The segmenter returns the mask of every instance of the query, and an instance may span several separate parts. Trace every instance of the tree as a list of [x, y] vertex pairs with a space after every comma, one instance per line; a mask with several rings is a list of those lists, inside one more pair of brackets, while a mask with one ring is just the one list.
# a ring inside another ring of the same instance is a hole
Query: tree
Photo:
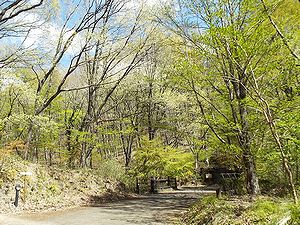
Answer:
[[[189, 88], [194, 94], [195, 99], [206, 123], [219, 140], [224, 144], [234, 144], [240, 146], [245, 169], [248, 193], [254, 195], [259, 194], [259, 188], [255, 165], [254, 153], [251, 149], [251, 133], [249, 125], [249, 109], [246, 102], [248, 97], [247, 89], [249, 76], [247, 69], [252, 56], [246, 56], [241, 53], [245, 48], [250, 49], [250, 42], [245, 42], [245, 38], [252, 38], [253, 31], [248, 30], [249, 18], [253, 19], [253, 8], [252, 3], [231, 1], [227, 2], [217, 1], [214, 5], [207, 1], [179, 1], [179, 6], [183, 7], [179, 13], [187, 12], [183, 15], [190, 15], [185, 19], [181, 19], [179, 14], [174, 17], [171, 13], [167, 11], [167, 15], [168, 21], [161, 21], [182, 36], [193, 47], [199, 51], [198, 57], [202, 64], [199, 68], [203, 74], [201, 81], [212, 88], [216, 94], [223, 99], [225, 98], [230, 107], [230, 111], [224, 112], [212, 98], [209, 94], [203, 94], [199, 89], [199, 80], [195, 80], [195, 77], [190, 76], [187, 80]], [[225, 134], [226, 139], [217, 131], [215, 126], [211, 123], [206, 111], [204, 103], [209, 105], [228, 125], [232, 124], [235, 126], [230, 130], [235, 134], [230, 136]], [[214, 80], [218, 80], [217, 85]], [[218, 77], [212, 75], [214, 74], [218, 75]]]
[[[297, 60], [297, 55], [285, 36], [276, 24], [264, 1], [259, 2], [253, 1], [219, 1], [212, 3], [208, 1], [179, 1], [176, 10], [167, 8], [165, 12], [166, 19], [162, 18], [160, 22], [182, 38], [182, 47], [184, 54], [181, 54], [182, 60], [177, 60], [178, 83], [194, 94], [195, 100], [206, 124], [221, 143], [228, 145], [235, 145], [240, 148], [245, 168], [248, 192], [254, 195], [259, 193], [258, 181], [255, 166], [255, 158], [256, 154], [255, 147], [258, 142], [253, 138], [259, 136], [256, 129], [267, 128], [258, 124], [253, 118], [261, 120], [265, 117], [282, 158], [283, 166], [289, 180], [293, 195], [296, 203], [297, 198], [293, 183], [292, 172], [286, 155], [287, 151], [283, 150], [279, 135], [274, 122], [274, 114], [265, 99], [258, 93], [268, 93], [273, 89], [265, 82], [272, 77], [272, 73], [278, 72], [282, 69], [294, 75], [289, 65], [293, 64], [293, 59], [280, 68], [274, 65], [284, 59], [278, 59], [279, 55]], [[291, 87], [287, 86], [284, 91], [289, 99], [293, 96]], [[276, 62], [271, 62], [267, 56], [276, 58]], [[293, 21], [295, 16], [291, 16], [287, 20]], [[280, 96], [273, 95], [278, 101]], [[294, 29], [290, 29], [291, 33], [295, 33]], [[275, 34], [271, 31], [275, 28]]]
[[[123, 6], [120, 1], [104, 1], [99, 3], [96, 1], [88, 1], [87, 5], [77, 4], [69, 13], [64, 23], [61, 28], [55, 50], [50, 56], [52, 58], [50, 63], [44, 62], [40, 64], [31, 66], [32, 71], [36, 78], [36, 102], [34, 108], [34, 116], [42, 114], [63, 92], [88, 89], [89, 91], [88, 111], [82, 124], [81, 130], [85, 129], [89, 130], [92, 105], [95, 99], [93, 96], [102, 84], [106, 82], [111, 82], [112, 76], [121, 76], [109, 89], [102, 103], [95, 112], [95, 117], [99, 117], [102, 109], [106, 102], [118, 85], [129, 73], [142, 58], [142, 56], [145, 52], [145, 39], [136, 42], [136, 45], [131, 45], [132, 39], [138, 37], [137, 34], [140, 30], [139, 23], [140, 16], [137, 16], [135, 24], [130, 24], [123, 36], [119, 35], [118, 31], [125, 28], [125, 26], [117, 25], [113, 22], [118, 14], [120, 14]], [[69, 78], [77, 72], [84, 71], [85, 66], [89, 75], [88, 83], [78, 87], [74, 86]], [[70, 54], [70, 49], [74, 47], [74, 41], [82, 40], [81, 45], [76, 47], [75, 52], [71, 54], [70, 60], [66, 61], [66, 55]], [[89, 158], [90, 150], [82, 150], [82, 164], [86, 166], [85, 160]], [[32, 130], [29, 126], [27, 145], [29, 150], [33, 137]], [[60, 63], [67, 64], [67, 68], [63, 71], [59, 70]], [[86, 10], [83, 14], [78, 12], [81, 6]], [[74, 17], [81, 19], [76, 19], [77, 23], [74, 24]], [[122, 68], [118, 68], [121, 64], [126, 65]], [[94, 122], [98, 118], [93, 118]], [[99, 78], [95, 78], [96, 74]]]
[[151, 177], [188, 177], [193, 175], [194, 164], [193, 161], [193, 157], [191, 153], [181, 150], [183, 149], [173, 148], [169, 146], [164, 146], [160, 140], [156, 139], [148, 140], [144, 138], [142, 142], [142, 147], [137, 150], [134, 160], [133, 173], [137, 173], [140, 178], [144, 179], [148, 179]]

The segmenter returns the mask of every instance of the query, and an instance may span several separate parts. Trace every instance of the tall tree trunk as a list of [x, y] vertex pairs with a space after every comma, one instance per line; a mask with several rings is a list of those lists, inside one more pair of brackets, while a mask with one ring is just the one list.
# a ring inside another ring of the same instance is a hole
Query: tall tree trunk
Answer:
[[239, 140], [240, 146], [243, 151], [243, 160], [245, 168], [246, 176], [247, 190], [249, 194], [254, 196], [260, 193], [260, 191], [257, 174], [256, 175], [255, 159], [252, 153], [251, 148], [250, 136], [248, 120], [248, 115], [247, 107], [245, 102], [247, 95], [246, 84], [245, 80], [247, 79], [245, 72], [240, 72], [239, 79], [238, 90], [236, 90], [236, 94], [238, 99], [239, 105], [239, 109], [241, 128], [239, 132]]
[[28, 133], [26, 142], [26, 146], [24, 158], [25, 160], [29, 160], [31, 155], [32, 145], [33, 137], [34, 139], [33, 126], [32, 121], [30, 121], [28, 129]]
[[152, 105], [153, 98], [152, 100], [153, 96], [153, 84], [151, 80], [149, 84], [148, 102], [148, 113], [147, 117], [148, 121], [148, 134], [149, 140], [153, 140], [154, 138], [154, 134], [155, 132], [153, 126], [153, 114], [152, 109], [153, 111], [153, 103]]
[[128, 168], [131, 161], [132, 147], [134, 139], [134, 138], [133, 134], [129, 134], [129, 137], [125, 137], [122, 133], [121, 135], [121, 139], [123, 150], [125, 161], [125, 168]]
[[245, 149], [243, 152], [243, 159], [245, 168], [246, 176], [247, 190], [248, 194], [255, 196], [256, 195], [260, 193], [260, 187], [259, 189], [258, 179], [256, 174], [256, 170], [254, 156], [251, 154], [250, 149]]
[[[87, 138], [90, 139], [89, 136], [94, 134], [93, 133], [94, 129], [93, 128], [93, 121], [94, 117], [93, 112], [95, 100], [95, 90], [97, 90], [93, 87], [89, 87], [88, 92], [88, 102], [87, 111], [85, 116], [82, 122], [80, 130], [86, 132], [88, 136]], [[90, 167], [91, 165], [91, 157], [92, 153], [93, 145], [92, 143], [88, 143], [88, 141], [84, 141], [82, 145], [81, 154], [81, 158], [80, 163], [81, 167]], [[89, 84], [93, 84], [94, 78], [95, 77], [91, 76], [89, 82]]]
[[279, 134], [278, 134], [276, 126], [272, 116], [271, 111], [267, 102], [260, 96], [259, 95], [260, 99], [265, 106], [264, 110], [264, 114], [267, 121], [273, 137], [281, 155], [282, 164], [288, 179], [288, 181], [290, 188], [292, 196], [293, 196], [294, 202], [296, 205], [298, 202], [298, 197], [294, 182], [293, 175], [288, 158], [286, 154], [283, 146], [281, 142]]
[[270, 130], [277, 146], [280, 153], [283, 166], [284, 171], [285, 169], [285, 174], [287, 175], [288, 181], [290, 188], [290, 190], [294, 200], [294, 203], [297, 204], [298, 202], [298, 197], [294, 182], [293, 175], [288, 158], [286, 154], [279, 135], [277, 129], [275, 122], [272, 115], [271, 110], [268, 103], [262, 96], [259, 90], [260, 90], [256, 79], [253, 75], [254, 86], [253, 86], [259, 100], [258, 103], [262, 109], [265, 118], [268, 124]]

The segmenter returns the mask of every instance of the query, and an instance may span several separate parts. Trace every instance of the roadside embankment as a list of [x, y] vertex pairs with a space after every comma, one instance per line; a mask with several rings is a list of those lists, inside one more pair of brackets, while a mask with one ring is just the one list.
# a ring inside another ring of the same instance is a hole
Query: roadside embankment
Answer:
[[229, 224], [234, 225], [272, 225], [277, 224], [284, 225], [282, 224], [296, 225], [300, 224], [300, 207], [293, 204], [291, 200], [287, 199], [261, 196], [254, 200], [252, 200], [246, 197], [234, 197], [228, 198], [224, 197], [219, 199], [213, 196], [208, 196], [203, 198], [202, 198], [187, 211], [182, 219], [183, 224], [190, 225], [199, 225], [203, 224], [210, 225], [225, 225]]
[[[28, 162], [12, 157], [2, 162], [0, 169], [0, 212], [5, 214], [7, 213], [30, 212], [49, 210], [57, 210], [93, 204], [126, 198], [130, 198], [133, 196], [124, 192], [125, 186], [123, 183], [118, 181], [116, 168], [101, 168], [92, 170], [90, 169], [76, 169], [60, 168], [53, 166], [50, 167]], [[21, 186], [20, 195], [17, 208], [14, 204], [16, 192], [15, 188], [16, 184]]]

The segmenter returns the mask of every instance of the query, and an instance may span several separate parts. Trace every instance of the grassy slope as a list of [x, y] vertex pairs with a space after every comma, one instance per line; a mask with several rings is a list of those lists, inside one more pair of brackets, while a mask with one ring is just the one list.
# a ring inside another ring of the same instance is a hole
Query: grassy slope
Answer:
[[292, 218], [289, 224], [300, 224], [299, 215], [300, 217], [300, 207], [293, 206], [290, 200], [284, 199], [265, 197], [260, 197], [254, 201], [251, 201], [244, 198], [216, 199], [213, 195], [202, 199], [192, 207], [188, 211], [183, 219], [183, 224], [194, 225], [229, 225], [266, 225], [277, 224], [283, 218], [291, 214]]

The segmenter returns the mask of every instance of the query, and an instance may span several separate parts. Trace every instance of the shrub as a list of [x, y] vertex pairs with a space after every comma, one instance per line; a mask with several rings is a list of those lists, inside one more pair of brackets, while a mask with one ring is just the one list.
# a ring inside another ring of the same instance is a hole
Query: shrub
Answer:
[[[280, 199], [281, 201], [277, 199], [267, 198], [260, 198], [253, 202], [247, 200], [242, 198], [232, 199], [216, 199], [215, 197], [209, 196], [202, 199], [189, 210], [186, 214], [183, 220], [184, 224], [193, 225], [199, 224], [214, 225], [246, 225], [266, 225], [277, 224], [283, 218], [288, 215], [289, 210], [290, 202]], [[299, 224], [300, 213], [299, 207], [294, 207], [292, 211], [292, 218], [293, 224]]]

